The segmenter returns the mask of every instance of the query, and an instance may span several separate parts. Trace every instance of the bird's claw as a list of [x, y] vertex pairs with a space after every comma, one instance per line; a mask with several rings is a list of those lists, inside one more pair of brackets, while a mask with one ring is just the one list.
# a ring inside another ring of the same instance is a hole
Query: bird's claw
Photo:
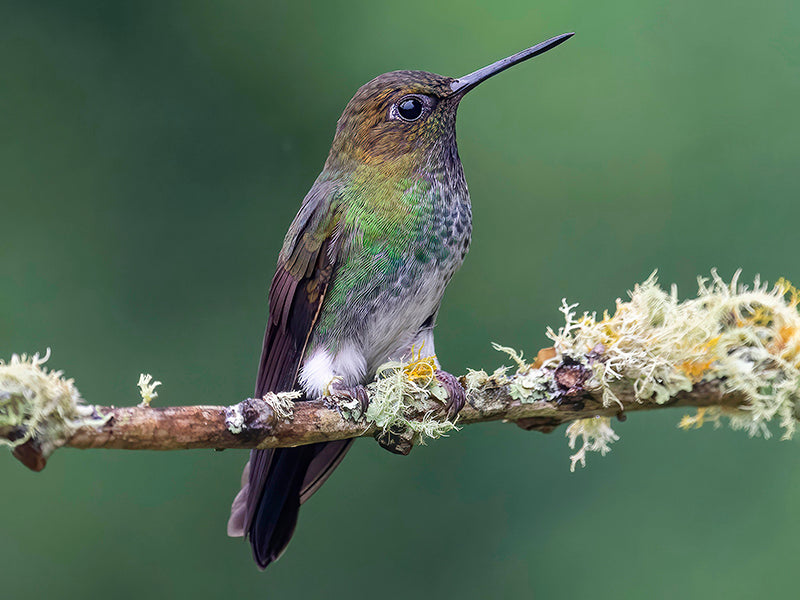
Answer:
[[344, 385], [341, 381], [334, 381], [329, 386], [329, 390], [332, 396], [349, 400], [356, 400], [359, 404], [361, 410], [360, 415], [365, 415], [369, 405], [369, 398], [367, 390], [364, 385], [358, 385], [349, 387]]
[[447, 419], [452, 420], [457, 416], [464, 406], [466, 402], [466, 392], [455, 376], [448, 372], [438, 369], [435, 372], [436, 377], [448, 393], [448, 400], [445, 407]]

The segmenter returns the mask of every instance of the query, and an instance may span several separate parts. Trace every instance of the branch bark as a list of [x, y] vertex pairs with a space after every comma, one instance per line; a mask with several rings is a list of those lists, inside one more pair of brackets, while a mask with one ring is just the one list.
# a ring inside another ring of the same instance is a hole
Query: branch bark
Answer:
[[[122, 407], [93, 406], [98, 417], [107, 417], [107, 422], [100, 426], [82, 426], [63, 442], [65, 446], [84, 449], [97, 448], [150, 450], [171, 450], [201, 448], [262, 448], [285, 447], [364, 436], [380, 436], [383, 432], [373, 424], [347, 418], [327, 399], [295, 403], [292, 417], [280, 417], [267, 400], [248, 399], [232, 406]], [[680, 392], [665, 403], [656, 403], [654, 399], [637, 400], [631, 387], [622, 383], [614, 390], [622, 405], [604, 405], [599, 392], [584, 388], [582, 384], [589, 379], [587, 369], [578, 365], [567, 365], [568, 370], [554, 370], [554, 392], [547, 399], [530, 402], [513, 398], [510, 391], [514, 376], [502, 381], [491, 378], [468, 394], [468, 401], [457, 421], [458, 426], [500, 420], [513, 422], [527, 430], [550, 432], [563, 423], [598, 416], [625, 418], [628, 412], [674, 407], [741, 406], [747, 401], [741, 394], [724, 392], [720, 381], [700, 382], [690, 392]], [[429, 410], [441, 410], [441, 403], [431, 396]]]
[[[13, 455], [34, 471], [42, 470], [50, 453], [58, 447], [142, 450], [218, 449], [238, 448], [242, 449], [286, 447], [365, 436], [374, 436], [382, 446], [395, 453], [407, 454], [413, 446], [414, 436], [410, 431], [386, 431], [362, 419], [354, 420], [344, 415], [336, 403], [329, 398], [294, 403], [291, 415], [276, 410], [274, 399], [247, 399], [231, 406], [125, 407], [103, 406], [82, 406], [82, 414], [91, 415], [84, 424], [70, 430], [64, 439], [41, 438], [34, 433], [26, 443], [14, 447]], [[604, 404], [601, 389], [592, 387], [591, 368], [563, 356], [559, 367], [540, 370], [548, 379], [543, 387], [549, 391], [540, 400], [521, 399], [512, 391], [526, 374], [486, 376], [481, 383], [468, 391], [466, 404], [456, 421], [459, 426], [499, 420], [513, 422], [524, 429], [549, 433], [562, 424], [592, 417], [617, 417], [624, 421], [628, 412], [674, 407], [740, 407], [748, 402], [743, 394], [726, 392], [722, 380], [698, 382], [690, 391], [679, 392], [666, 402], [658, 403], [654, 398], [637, 400], [631, 382], [620, 381], [613, 390], [620, 403]], [[431, 413], [442, 413], [443, 403], [430, 394], [408, 417], [416, 421]], [[19, 428], [0, 428], [0, 436], [12, 441], [21, 438], [25, 432]], [[466, 387], [466, 376], [458, 381]]]
[[[633, 289], [628, 302], [617, 301], [616, 314], [599, 319], [591, 313], [578, 318], [572, 305], [561, 306], [567, 323], [557, 332], [547, 332], [555, 347], [540, 351], [535, 364], [528, 364], [512, 349], [495, 346], [508, 354], [519, 367], [515, 375], [472, 373], [459, 379], [467, 391], [467, 404], [459, 415], [458, 425], [501, 420], [513, 422], [525, 429], [549, 433], [561, 424], [592, 417], [626, 417], [628, 412], [674, 407], [716, 407], [748, 411], [725, 411], [733, 427], [769, 435], [767, 424], [775, 418], [787, 439], [796, 431], [800, 410], [800, 291], [781, 279], [771, 291], [758, 280], [751, 291], [732, 281], [729, 285], [712, 272], [713, 282], [701, 281], [697, 298], [679, 302], [675, 293], [662, 291], [653, 276]], [[442, 415], [441, 390], [429, 389], [435, 364], [420, 359], [407, 366], [387, 365], [382, 373], [393, 372], [368, 386], [372, 402], [369, 413], [383, 428], [370, 421], [349, 419], [347, 404], [330, 399], [294, 403], [293, 414], [287, 414], [286, 398], [248, 399], [230, 406], [140, 407], [85, 406], [71, 381], [41, 367], [47, 357], [13, 355], [9, 364], [0, 363], [0, 441], [12, 446], [14, 455], [35, 471], [43, 468], [50, 453], [57, 447], [168, 450], [199, 448], [258, 448], [287, 447], [371, 435], [384, 447], [398, 453], [409, 453], [419, 430], [435, 436], [450, 426], [430, 421], [432, 414]], [[577, 439], [571, 434], [591, 437], [607, 422], [585, 422], [570, 432], [571, 444]], [[717, 421], [723, 412], [714, 409], [684, 423], [700, 425], [705, 417]]]

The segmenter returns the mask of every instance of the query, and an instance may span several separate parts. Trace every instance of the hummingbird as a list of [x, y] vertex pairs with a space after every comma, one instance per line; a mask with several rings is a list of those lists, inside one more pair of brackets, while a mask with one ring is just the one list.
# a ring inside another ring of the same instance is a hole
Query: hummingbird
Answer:
[[[435, 357], [433, 331], [444, 291], [469, 249], [472, 227], [470, 198], [456, 144], [456, 112], [464, 95], [490, 77], [561, 44], [574, 34], [564, 33], [457, 79], [421, 71], [393, 71], [379, 76], [359, 88], [341, 114], [325, 165], [308, 193], [286, 235], [269, 292], [267, 322], [254, 395], [260, 398], [269, 392], [301, 391], [305, 400], [332, 394], [358, 400], [365, 409], [368, 399], [364, 385], [373, 379], [379, 366], [389, 360], [408, 360], [415, 351], [436, 361], [436, 376], [448, 393], [447, 414], [453, 419], [465, 403], [465, 392], [453, 375], [441, 369]], [[310, 498], [340, 463], [354, 440], [341, 440], [291, 448], [252, 450], [242, 476], [242, 487], [232, 505], [227, 534], [248, 537], [257, 566], [264, 569], [283, 553], [295, 529], [300, 505]]]

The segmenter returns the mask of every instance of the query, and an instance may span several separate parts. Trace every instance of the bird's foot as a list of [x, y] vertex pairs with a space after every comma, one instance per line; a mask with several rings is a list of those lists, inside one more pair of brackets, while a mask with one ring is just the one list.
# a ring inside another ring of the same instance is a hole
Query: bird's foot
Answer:
[[466, 392], [459, 382], [457, 377], [448, 372], [438, 369], [436, 369], [435, 376], [448, 393], [448, 400], [445, 407], [447, 419], [451, 420], [455, 419], [466, 403]]
[[[448, 372], [436, 369], [435, 376], [447, 393], [448, 397], [444, 410], [447, 419], [454, 420], [466, 403], [466, 393], [456, 377]], [[418, 436], [412, 429], [397, 429], [393, 428], [387, 431], [378, 432], [374, 437], [384, 449], [396, 454], [406, 455], [410, 453]]]
[[330, 383], [328, 387], [329, 396], [337, 400], [343, 400], [351, 405], [351, 407], [346, 407], [352, 415], [356, 407], [360, 410], [355, 416], [355, 418], [360, 418], [364, 416], [369, 406], [369, 397], [365, 385], [347, 386], [337, 379]]

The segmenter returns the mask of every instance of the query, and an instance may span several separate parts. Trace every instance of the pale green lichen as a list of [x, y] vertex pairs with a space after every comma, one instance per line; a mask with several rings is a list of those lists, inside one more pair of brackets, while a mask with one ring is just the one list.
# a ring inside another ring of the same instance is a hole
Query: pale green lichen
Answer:
[[9, 362], [0, 361], [0, 430], [5, 432], [0, 438], [0, 444], [15, 447], [34, 439], [45, 456], [64, 441], [78, 428], [85, 425], [102, 425], [106, 419], [94, 416], [92, 408], [85, 405], [72, 379], [65, 379], [61, 371], [48, 371], [44, 364], [49, 358], [49, 349], [43, 358], [38, 353], [31, 356], [13, 354]]
[[263, 396], [262, 400], [270, 406], [276, 416], [281, 419], [287, 420], [292, 418], [294, 414], [295, 401], [303, 395], [301, 391], [286, 392], [276, 393], [270, 392]]
[[[515, 375], [495, 377], [496, 382], [507, 386], [512, 397], [523, 402], [554, 399], [553, 374], [565, 357], [591, 370], [593, 376], [583, 384], [584, 389], [600, 395], [605, 405], [622, 404], [614, 389], [633, 388], [636, 400], [664, 403], [682, 391], [690, 391], [700, 382], [714, 380], [724, 393], [740, 393], [745, 402], [741, 408], [710, 407], [699, 409], [695, 417], [684, 417], [680, 424], [685, 429], [711, 422], [717, 427], [724, 416], [732, 428], [745, 430], [751, 435], [771, 436], [769, 423], [777, 421], [785, 440], [793, 436], [800, 411], [800, 292], [783, 278], [771, 287], [756, 278], [752, 286], [739, 285], [739, 271], [728, 284], [713, 270], [710, 279], [700, 278], [697, 298], [679, 301], [675, 285], [665, 292], [657, 283], [655, 273], [629, 293], [629, 301], [617, 300], [615, 314], [585, 313], [578, 318], [575, 304], [561, 303], [566, 322], [557, 332], [547, 329], [555, 349], [540, 356], [535, 365], [527, 364], [521, 352], [494, 343], [494, 348], [509, 355], [517, 366]], [[573, 470], [577, 463], [584, 464], [587, 451], [606, 453], [616, 437], [608, 420], [589, 419], [571, 424], [566, 433], [573, 448], [579, 436], [584, 441], [579, 451], [571, 457]], [[486, 379], [474, 378], [485, 383], [490, 376], [478, 371]]]
[[690, 391], [698, 382], [716, 380], [726, 393], [741, 393], [746, 402], [740, 409], [713, 407], [705, 409], [696, 417], [682, 420], [683, 427], [699, 426], [705, 421], [717, 421], [724, 415], [734, 429], [744, 429], [751, 435], [770, 435], [769, 423], [776, 420], [783, 431], [783, 439], [790, 439], [795, 432], [800, 396], [800, 292], [784, 279], [771, 287], [756, 278], [752, 287], [738, 284], [739, 271], [728, 284], [714, 270], [710, 279], [700, 278], [697, 298], [679, 301], [675, 285], [667, 292], [658, 286], [655, 273], [631, 292], [628, 302], [617, 300], [616, 313], [598, 318], [595, 313], [576, 316], [575, 306], [563, 302], [562, 309], [567, 323], [556, 332], [547, 330], [559, 355], [585, 356], [597, 349], [602, 358], [588, 363], [594, 374], [585, 386], [601, 391], [604, 404], [620, 403], [613, 387], [623, 381], [633, 386], [636, 399], [663, 403], [681, 391]]
[[517, 365], [519, 373], [525, 371], [529, 368], [529, 364], [525, 362], [523, 352], [515, 350], [514, 348], [503, 346], [492, 341], [492, 346], [495, 350], [507, 354]]
[[[516, 374], [509, 376], [504, 366], [490, 375], [483, 371], [470, 371], [466, 378], [468, 395], [490, 381], [509, 386], [510, 395], [525, 403], [554, 398], [553, 372], [566, 357], [592, 370], [592, 377], [583, 384], [584, 389], [600, 394], [606, 406], [622, 404], [614, 390], [619, 385], [631, 386], [637, 400], [661, 403], [699, 383], [714, 380], [725, 393], [740, 393], [744, 401], [742, 408], [708, 407], [681, 421], [682, 428], [698, 427], [708, 420], [716, 425], [725, 416], [734, 429], [744, 429], [751, 435], [770, 435], [769, 423], [777, 420], [786, 440], [795, 433], [800, 404], [800, 292], [784, 279], [770, 287], [757, 278], [751, 289], [738, 283], [739, 272], [726, 284], [713, 270], [711, 279], [699, 279], [698, 297], [680, 302], [674, 285], [668, 293], [659, 287], [654, 274], [630, 293], [628, 302], [617, 300], [615, 314], [576, 316], [575, 305], [561, 302], [566, 322], [557, 332], [547, 329], [555, 350], [537, 360], [535, 367], [525, 361], [522, 353], [495, 344], [495, 348], [508, 354], [517, 365]], [[52, 448], [83, 424], [103, 424], [83, 402], [73, 382], [43, 368], [46, 357], [13, 355], [9, 363], [0, 363], [0, 442], [13, 447], [33, 439]], [[410, 431], [419, 439], [440, 437], [455, 428], [455, 423], [442, 417], [448, 395], [435, 376], [435, 357], [417, 358], [409, 363], [387, 363], [380, 368], [375, 381], [368, 386], [371, 401], [365, 418], [385, 432]], [[584, 419], [571, 424], [566, 432], [573, 450], [580, 437], [582, 446], [572, 457], [572, 470], [591, 450], [605, 454], [616, 437], [608, 419]], [[297, 392], [264, 397], [279, 418], [291, 418]], [[157, 382], [144, 375], [138, 382], [145, 405], [156, 396]], [[359, 419], [357, 401], [345, 401], [342, 407]], [[438, 410], [431, 410], [430, 397], [442, 404]]]
[[506, 374], [510, 367], [502, 366], [495, 370], [492, 374], [488, 374], [485, 370], [479, 370], [467, 369], [467, 373], [464, 377], [465, 381], [465, 389], [467, 397], [469, 397], [482, 387], [491, 381], [504, 384], [507, 380]]
[[226, 427], [231, 434], [238, 435], [245, 429], [246, 420], [240, 404], [236, 404], [227, 409], [225, 423]]
[[490, 376], [485, 370], [478, 370], [468, 369], [465, 377], [466, 387], [466, 393], [468, 397], [475, 392], [489, 381]]
[[618, 436], [611, 427], [610, 418], [596, 416], [596, 417], [574, 421], [567, 427], [566, 435], [569, 439], [569, 449], [575, 449], [579, 437], [583, 443], [576, 453], [570, 456], [571, 463], [570, 469], [573, 473], [578, 462], [585, 468], [587, 452], [599, 452], [603, 456], [610, 451], [610, 444], [618, 440]]
[[550, 375], [543, 369], [539, 369], [529, 368], [527, 371], [517, 374], [508, 385], [509, 395], [514, 399], [518, 400], [523, 403], [530, 403], [547, 399], [549, 396], [549, 386], [552, 379]]
[[[530, 403], [546, 399], [548, 396], [550, 376], [545, 370], [532, 368], [524, 359], [523, 353], [509, 347], [503, 346], [493, 342], [492, 345], [495, 350], [505, 353], [517, 364], [517, 371], [515, 375], [504, 379], [511, 397], [523, 403]], [[496, 379], [500, 379], [505, 373], [507, 369], [505, 367], [493, 374]]]
[[435, 376], [436, 366], [434, 357], [416, 358], [409, 363], [397, 362], [389, 362], [378, 368], [375, 381], [368, 386], [370, 401], [365, 417], [367, 421], [375, 424], [383, 433], [407, 431], [413, 432], [415, 439], [424, 445], [425, 438], [438, 438], [456, 428], [455, 422], [440, 416], [441, 411], [430, 410], [430, 401], [431, 397], [437, 400], [443, 409], [448, 398], [446, 391]]
[[148, 374], [140, 374], [137, 386], [139, 387], [140, 395], [143, 401], [138, 405], [141, 407], [150, 407], [152, 400], [158, 397], [158, 393], [154, 389], [163, 383], [160, 381], [153, 381], [152, 375]]

